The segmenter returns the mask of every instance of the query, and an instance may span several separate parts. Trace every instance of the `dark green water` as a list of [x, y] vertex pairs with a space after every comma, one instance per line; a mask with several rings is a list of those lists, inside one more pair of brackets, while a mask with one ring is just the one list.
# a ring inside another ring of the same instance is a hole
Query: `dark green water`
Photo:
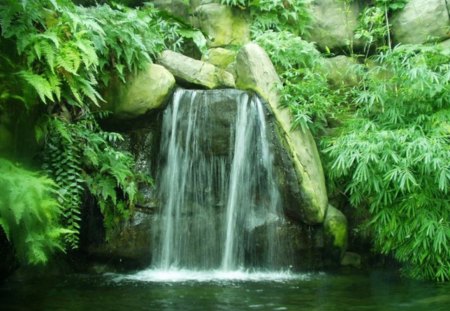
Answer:
[[13, 280], [0, 285], [0, 310], [167, 310], [434, 310], [450, 310], [450, 284], [437, 284], [398, 279], [393, 273], [381, 272], [353, 274], [327, 274], [323, 273], [304, 275], [283, 281], [225, 280], [163, 282], [159, 281], [122, 280], [116, 275], [69, 275], [62, 277], [39, 278], [27, 281]]

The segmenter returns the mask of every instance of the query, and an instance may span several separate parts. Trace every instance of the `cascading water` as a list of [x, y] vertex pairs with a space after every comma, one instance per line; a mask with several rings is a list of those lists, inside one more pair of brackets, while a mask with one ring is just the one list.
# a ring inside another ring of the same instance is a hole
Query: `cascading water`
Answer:
[[161, 209], [155, 221], [155, 251], [152, 264], [154, 268], [162, 270], [178, 269], [234, 271], [245, 269], [281, 269], [286, 262], [286, 255], [283, 245], [276, 234], [277, 226], [285, 220], [282, 212], [279, 192], [275, 181], [272, 165], [272, 156], [267, 139], [265, 117], [263, 107], [258, 97], [236, 90], [195, 91], [178, 89], [174, 95], [172, 103], [165, 112], [163, 123], [162, 151], [163, 163], [159, 186], [161, 193]]

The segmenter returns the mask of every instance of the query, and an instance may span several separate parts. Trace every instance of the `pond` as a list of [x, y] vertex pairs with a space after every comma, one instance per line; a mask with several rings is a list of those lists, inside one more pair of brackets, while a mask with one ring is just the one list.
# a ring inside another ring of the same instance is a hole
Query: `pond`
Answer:
[[44, 277], [28, 280], [9, 280], [0, 286], [0, 310], [162, 310], [384, 310], [431, 310], [435, 311], [447, 310], [450, 303], [450, 284], [438, 284], [401, 279], [395, 273], [387, 271], [296, 274], [250, 273], [237, 273], [225, 276], [218, 273], [163, 273], [156, 271], [143, 271], [132, 275], [108, 274], [74, 274], [57, 277]]

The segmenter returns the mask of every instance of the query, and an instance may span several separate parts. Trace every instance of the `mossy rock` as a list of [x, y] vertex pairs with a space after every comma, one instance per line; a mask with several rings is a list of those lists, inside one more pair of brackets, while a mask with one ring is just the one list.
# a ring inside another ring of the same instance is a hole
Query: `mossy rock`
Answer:
[[171, 73], [162, 66], [154, 64], [148, 64], [145, 69], [139, 72], [135, 75], [130, 76], [125, 84], [119, 81], [114, 81], [110, 86], [106, 93], [106, 103], [102, 104], [102, 108], [113, 112], [114, 116], [120, 119], [124, 119], [135, 118], [145, 114], [149, 111], [162, 108], [171, 94], [175, 86], [175, 79]]
[[236, 58], [237, 52], [232, 50], [221, 48], [213, 48], [208, 50], [207, 54], [203, 55], [202, 60], [220, 68], [225, 69], [232, 63], [234, 62]]
[[323, 226], [324, 227], [325, 245], [326, 252], [334, 259], [339, 262], [344, 254], [347, 247], [348, 236], [347, 221], [345, 215], [333, 206], [329, 205], [327, 211]]
[[289, 111], [279, 105], [279, 96], [277, 88], [281, 83], [273, 65], [265, 51], [261, 47], [254, 43], [248, 43], [238, 52], [236, 63], [237, 83], [237, 87], [244, 90], [253, 90], [266, 100], [277, 121], [279, 137], [293, 164], [297, 180], [297, 186], [299, 194], [297, 199], [298, 205], [298, 211], [301, 215], [302, 221], [308, 224], [317, 224], [323, 222], [328, 204], [327, 191], [326, 191], [324, 174], [319, 154], [314, 140], [309, 130], [292, 130], [293, 126], [293, 121]]

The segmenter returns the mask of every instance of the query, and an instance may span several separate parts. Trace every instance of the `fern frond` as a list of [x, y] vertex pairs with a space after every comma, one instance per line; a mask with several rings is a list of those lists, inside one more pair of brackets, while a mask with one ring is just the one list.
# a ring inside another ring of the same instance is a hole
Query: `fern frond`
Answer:
[[32, 86], [39, 96], [42, 101], [42, 102], [46, 103], [47, 98], [48, 99], [54, 102], [53, 93], [54, 89], [53, 89], [51, 84], [49, 82], [44, 76], [36, 74], [30, 71], [21, 71], [19, 74], [26, 82]]

